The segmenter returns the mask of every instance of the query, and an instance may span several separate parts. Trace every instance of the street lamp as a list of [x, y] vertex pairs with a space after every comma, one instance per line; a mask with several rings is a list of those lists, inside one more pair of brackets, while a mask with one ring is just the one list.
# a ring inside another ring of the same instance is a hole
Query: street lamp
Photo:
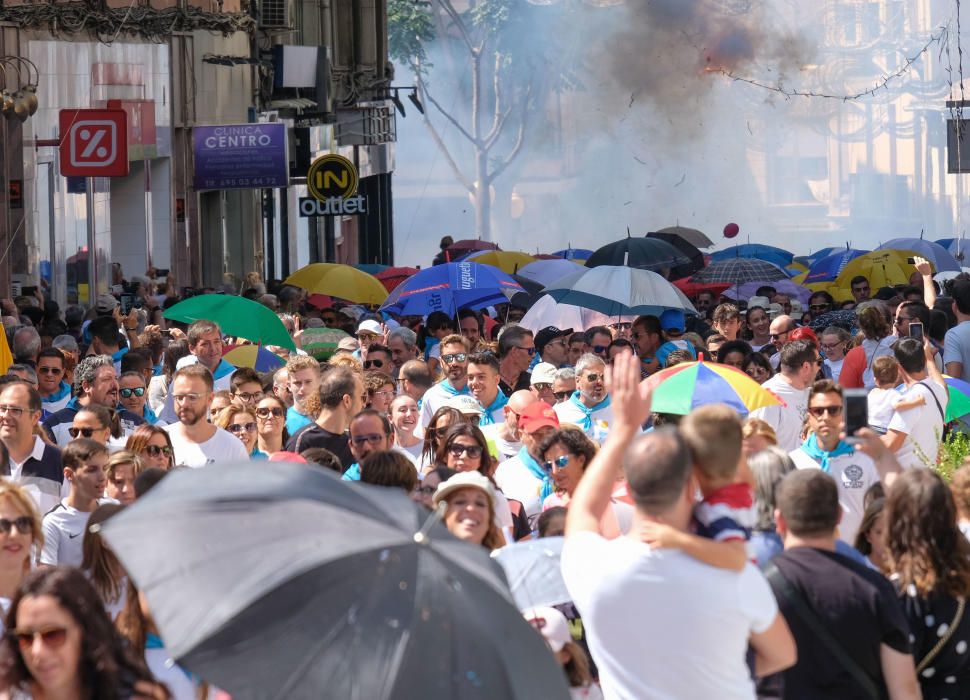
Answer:
[[[23, 57], [17, 56], [0, 56], [0, 72], [3, 76], [3, 87], [0, 91], [0, 111], [7, 119], [14, 117], [23, 122], [36, 113], [38, 106], [37, 90], [39, 81], [39, 70], [33, 62]], [[17, 74], [17, 88], [13, 92], [8, 82], [7, 68], [13, 68]]]

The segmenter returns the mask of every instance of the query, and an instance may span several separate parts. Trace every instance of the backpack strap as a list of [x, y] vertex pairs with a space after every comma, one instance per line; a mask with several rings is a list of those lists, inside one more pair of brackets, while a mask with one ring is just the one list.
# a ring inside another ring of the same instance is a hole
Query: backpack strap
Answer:
[[925, 387], [929, 392], [935, 403], [937, 407], [944, 425], [946, 424], [945, 413], [943, 408], [941, 404], [937, 398], [932, 388], [922, 380], [915, 383]]

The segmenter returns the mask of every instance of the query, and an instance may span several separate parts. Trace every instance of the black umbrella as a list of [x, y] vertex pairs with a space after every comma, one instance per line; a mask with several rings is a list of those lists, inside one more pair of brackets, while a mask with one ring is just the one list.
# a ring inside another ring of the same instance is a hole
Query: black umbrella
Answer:
[[586, 263], [589, 268], [605, 265], [618, 266], [625, 266], [658, 272], [671, 269], [691, 263], [691, 259], [668, 242], [654, 238], [634, 237], [628, 237], [606, 245], [596, 250]]
[[688, 276], [701, 269], [705, 266], [704, 254], [694, 245], [678, 234], [660, 231], [647, 233], [647, 237], [668, 242], [689, 258], [689, 263], [678, 266], [672, 269], [670, 275], [670, 279], [680, 279]]
[[698, 248], [703, 248], [710, 247], [714, 245], [710, 238], [700, 231], [696, 229], [676, 225], [668, 227], [659, 230], [659, 233], [671, 234], [676, 235]]
[[839, 327], [851, 333], [855, 331], [857, 327], [857, 315], [855, 311], [850, 309], [840, 309], [824, 313], [813, 319], [810, 326], [813, 330], [819, 333], [829, 326], [834, 326]]
[[418, 537], [428, 513], [399, 490], [341, 481], [338, 475], [305, 465], [247, 462], [172, 473], [149, 494], [105, 526], [104, 535], [137, 585], [145, 592], [166, 647], [182, 666], [231, 693], [235, 700], [347, 698], [366, 700], [430, 698], [568, 698], [564, 676], [545, 644], [515, 608], [503, 574], [484, 548], [457, 541], [438, 522], [425, 529], [426, 537]]

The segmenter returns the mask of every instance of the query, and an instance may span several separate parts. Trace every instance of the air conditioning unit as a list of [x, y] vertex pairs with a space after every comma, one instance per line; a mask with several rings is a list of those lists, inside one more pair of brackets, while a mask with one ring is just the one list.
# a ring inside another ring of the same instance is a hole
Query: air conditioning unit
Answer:
[[259, 27], [265, 29], [290, 29], [293, 15], [292, 0], [261, 0], [259, 7]]

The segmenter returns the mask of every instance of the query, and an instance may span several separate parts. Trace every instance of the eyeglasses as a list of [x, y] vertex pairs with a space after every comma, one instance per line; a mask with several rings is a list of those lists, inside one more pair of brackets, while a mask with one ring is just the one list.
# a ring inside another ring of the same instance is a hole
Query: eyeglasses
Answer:
[[434, 428], [432, 431], [437, 438], [444, 438], [447, 434], [451, 426], [444, 426], [446, 427]]
[[384, 361], [380, 359], [376, 359], [372, 360], [368, 360], [364, 361], [363, 366], [364, 369], [370, 369], [371, 367], [378, 368], [378, 369], [384, 366]]
[[555, 398], [559, 401], [563, 401], [567, 399], [572, 395], [573, 391], [562, 391], [558, 392], [554, 392]]
[[378, 396], [386, 397], [387, 396], [393, 396], [394, 392], [391, 390], [381, 390], [373, 392], [373, 396], [377, 397]]
[[167, 446], [147, 445], [144, 449], [147, 454], [152, 457], [158, 457], [159, 455], [163, 455], [167, 457], [172, 457], [173, 451], [171, 447]]
[[810, 304], [808, 308], [812, 311], [825, 311], [830, 308], [830, 304]]
[[20, 534], [29, 534], [33, 533], [33, 519], [27, 516], [21, 516], [14, 519], [0, 518], [0, 533], [5, 534], [9, 534], [14, 527]]
[[591, 347], [591, 348], [596, 355], [604, 354], [608, 350], [608, 346], [600, 345], [595, 345]]
[[265, 394], [262, 392], [242, 392], [238, 393], [234, 393], [233, 395], [238, 398], [245, 403], [249, 403], [257, 401], [262, 398]]
[[180, 403], [194, 403], [198, 401], [207, 394], [196, 393], [192, 393], [178, 394], [173, 395], [173, 401]]
[[47, 374], [54, 375], [62, 373], [64, 370], [60, 368], [48, 367], [39, 367], [36, 371], [40, 374]]
[[830, 351], [835, 350], [842, 346], [844, 344], [841, 342], [831, 344], [821, 344], [821, 348], [826, 351]]
[[335, 316], [322, 316], [321, 319], [325, 324], [332, 324], [336, 322], [337, 320]]
[[76, 438], [80, 435], [86, 438], [91, 438], [94, 433], [99, 430], [104, 430], [104, 428], [99, 429], [91, 428], [79, 428], [71, 427], [67, 430], [72, 438]]
[[433, 495], [436, 490], [436, 487], [428, 486], [419, 486], [414, 488], [414, 494], [427, 495]]
[[455, 362], [464, 362], [466, 359], [466, 353], [449, 353], [441, 356], [442, 361], [448, 364]]
[[586, 382], [596, 382], [602, 379], [604, 379], [604, 375], [599, 374], [595, 373], [591, 373], [584, 376]]
[[632, 323], [626, 322], [611, 324], [611, 328], [618, 330], [628, 330], [632, 327]]
[[808, 407], [808, 410], [813, 417], [820, 418], [826, 415], [832, 416], [834, 417], [840, 415], [842, 411], [842, 405], [835, 405], [831, 406]]
[[131, 398], [133, 395], [140, 398], [140, 397], [144, 396], [145, 392], [146, 391], [144, 387], [136, 387], [134, 388], [124, 388], [119, 390], [119, 393], [122, 398]]
[[483, 450], [480, 445], [467, 445], [455, 443], [448, 447], [448, 450], [451, 455], [455, 457], [459, 457], [463, 454], [467, 454], [471, 458], [477, 458], [481, 456]]
[[530, 357], [534, 356], [536, 352], [536, 351], [535, 347], [532, 347], [514, 346], [521, 350], [526, 351]]
[[11, 406], [4, 406], [0, 405], [0, 415], [9, 414], [15, 418], [21, 417], [27, 409], [21, 407]]
[[388, 436], [381, 434], [369, 434], [351, 438], [351, 442], [355, 445], [359, 447], [363, 446], [364, 444], [377, 445], [381, 443]]
[[571, 455], [563, 455], [553, 460], [544, 462], [542, 465], [545, 470], [549, 471], [565, 469], [571, 459]]
[[247, 432], [252, 432], [256, 431], [257, 427], [256, 422], [249, 422], [244, 424], [230, 424], [227, 429], [234, 434], [236, 434], [244, 431]]
[[552, 389], [552, 383], [547, 383], [541, 382], [539, 383], [535, 383], [531, 385], [534, 389], [540, 392], [548, 391]]
[[278, 407], [274, 408], [267, 408], [257, 408], [256, 413], [257, 417], [264, 419], [271, 417], [269, 416], [278, 417], [282, 417], [284, 413], [283, 409]]
[[22, 649], [28, 649], [33, 646], [37, 637], [40, 637], [44, 645], [51, 648], [58, 648], [64, 645], [68, 632], [67, 628], [57, 627], [38, 631], [22, 630], [13, 630], [7, 633], [11, 638], [16, 640], [18, 645]]

